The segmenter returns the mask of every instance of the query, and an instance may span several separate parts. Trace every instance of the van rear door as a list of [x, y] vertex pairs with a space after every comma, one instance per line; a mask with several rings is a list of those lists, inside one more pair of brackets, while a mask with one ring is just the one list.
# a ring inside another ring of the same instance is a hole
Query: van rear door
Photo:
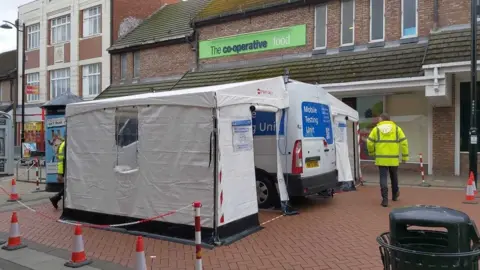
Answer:
[[302, 142], [303, 168], [303, 172], [302, 177], [306, 177], [324, 174], [334, 171], [336, 169], [335, 158], [335, 152], [332, 126], [332, 122], [329, 105], [318, 102], [305, 101], [301, 103], [302, 119], [302, 127], [303, 137]]

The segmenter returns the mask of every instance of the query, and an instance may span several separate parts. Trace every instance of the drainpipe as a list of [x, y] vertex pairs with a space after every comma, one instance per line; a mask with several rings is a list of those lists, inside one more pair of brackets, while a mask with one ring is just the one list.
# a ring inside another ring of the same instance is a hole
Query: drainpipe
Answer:
[[434, 12], [433, 17], [434, 22], [433, 25], [433, 30], [437, 30], [438, 28], [438, 18], [439, 14], [437, 13], [439, 13], [438, 8], [439, 10], [439, 5], [438, 0], [434, 0], [433, 6], [434, 4], [433, 11]]

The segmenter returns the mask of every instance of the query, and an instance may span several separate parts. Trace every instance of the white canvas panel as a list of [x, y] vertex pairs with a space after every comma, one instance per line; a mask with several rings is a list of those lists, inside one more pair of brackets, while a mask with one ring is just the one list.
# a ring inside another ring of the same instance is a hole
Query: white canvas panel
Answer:
[[114, 135], [115, 133], [114, 110], [101, 110], [79, 115], [69, 118], [67, 122], [67, 126], [66, 169], [66, 192], [65, 201], [66, 207], [81, 210], [108, 213], [110, 209], [116, 209], [115, 201], [107, 198], [115, 198], [115, 181], [113, 181], [113, 168], [116, 160]]
[[355, 166], [359, 167], [358, 166], [358, 151], [356, 142], [357, 138], [357, 136], [355, 132], [356, 128], [356, 126], [355, 128], [356, 123], [349, 121], [347, 121], [347, 139], [348, 145], [349, 159], [351, 166], [351, 174], [355, 177], [353, 178], [357, 178], [358, 176], [357, 172], [355, 170]]
[[338, 172], [338, 182], [344, 182], [353, 181], [353, 178], [349, 156], [347, 129], [347, 122], [344, 117], [339, 115], [334, 117], [334, 130], [336, 153], [336, 164]]
[[[144, 207], [153, 209], [155, 213], [163, 213], [186, 206], [200, 200], [202, 204], [201, 218], [202, 226], [213, 228], [213, 203], [214, 198], [213, 161], [209, 165], [210, 155], [210, 138], [213, 128], [212, 109], [196, 107], [172, 106], [148, 106], [140, 109], [139, 157], [140, 171], [146, 191], [141, 197], [135, 198], [137, 203]], [[192, 211], [185, 211], [165, 218], [165, 221], [176, 223], [193, 225]]]
[[232, 122], [239, 120], [251, 120], [251, 113], [248, 104], [225, 107], [219, 109], [218, 127], [219, 131], [219, 150], [220, 154], [219, 165], [219, 169], [222, 173], [222, 180], [219, 184], [219, 190], [223, 190], [223, 203], [218, 209], [218, 216], [224, 215], [224, 223], [219, 225], [224, 225], [234, 221], [259, 212], [258, 211], [254, 163], [253, 134], [252, 132], [252, 145], [251, 149], [240, 151], [235, 151], [233, 146], [234, 144]]

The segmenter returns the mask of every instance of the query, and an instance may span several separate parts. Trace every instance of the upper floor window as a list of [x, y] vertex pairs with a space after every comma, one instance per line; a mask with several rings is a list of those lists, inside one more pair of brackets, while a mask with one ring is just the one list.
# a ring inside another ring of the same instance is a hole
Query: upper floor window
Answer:
[[320, 49], [326, 48], [327, 38], [327, 6], [325, 5], [318, 5], [315, 9], [315, 48]]
[[354, 43], [354, 35], [355, 5], [355, 0], [342, 0], [341, 7], [341, 44], [342, 46], [349, 45], [353, 45]]
[[39, 85], [39, 77], [40, 77], [38, 72], [34, 73], [26, 74], [26, 80], [27, 78], [26, 84], [29, 86], [36, 86], [37, 88], [37, 94], [26, 94], [26, 100], [27, 102], [38, 101], [40, 100]]
[[40, 24], [38, 23], [26, 27], [27, 35], [27, 50], [35, 49], [39, 48], [40, 44]]
[[383, 41], [384, 39], [385, 27], [385, 0], [370, 0], [370, 41]]
[[417, 0], [402, 0], [402, 38], [415, 37], [418, 35], [418, 10], [417, 8], [418, 4]]
[[121, 54], [121, 68], [120, 72], [121, 78], [123, 81], [126, 77], [127, 69], [127, 55], [128, 54], [125, 53]]
[[54, 44], [63, 42], [70, 41], [71, 32], [70, 25], [70, 15], [66, 15], [61, 17], [55, 18], [51, 20], [51, 44]]
[[64, 69], [59, 69], [50, 71], [50, 93], [51, 99], [53, 99], [61, 95], [70, 91], [70, 71], [69, 67]]
[[139, 78], [140, 76], [140, 52], [138, 51], [136, 52], [134, 52], [133, 56], [134, 60], [134, 64], [133, 75], [134, 78]]
[[86, 37], [94, 35], [101, 33], [101, 6], [96, 6], [84, 10], [83, 13], [83, 37]]
[[86, 97], [94, 97], [96, 96], [100, 93], [101, 89], [101, 66], [100, 62], [95, 64], [87, 65], [83, 66], [82, 74], [83, 78], [82, 84], [83, 96]]

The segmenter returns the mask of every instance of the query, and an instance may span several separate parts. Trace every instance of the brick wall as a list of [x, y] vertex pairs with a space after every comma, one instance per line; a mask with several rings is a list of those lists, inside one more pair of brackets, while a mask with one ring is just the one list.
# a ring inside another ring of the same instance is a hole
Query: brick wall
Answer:
[[[433, 124], [433, 139], [432, 143], [433, 151], [433, 170], [436, 175], [453, 175], [454, 171], [455, 136], [455, 112], [454, 105], [450, 107], [441, 107], [433, 108], [432, 122]], [[452, 91], [452, 104], [455, 104], [455, 91]]]
[[[264, 58], [299, 53], [310, 52], [314, 47], [314, 30], [315, 6], [307, 6], [301, 8], [277, 12], [234, 21], [223, 24], [205, 26], [199, 29], [199, 36], [200, 40], [204, 40], [265, 30], [302, 24], [307, 24], [307, 45], [302, 47], [285, 49], [258, 53], [253, 53], [217, 58], [207, 59], [201, 60], [200, 64], [210, 64]], [[370, 0], [355, 0], [355, 45], [361, 45], [369, 43], [370, 39]], [[341, 0], [334, 0], [327, 3], [327, 48], [339, 48], [341, 40], [340, 38], [341, 28]], [[391, 41], [399, 40], [401, 37], [401, 1], [385, 0], [385, 24], [386, 28], [385, 33], [385, 41]], [[421, 0], [418, 6], [419, 14], [418, 18], [419, 24], [419, 36], [428, 36], [429, 33], [433, 26], [434, 5], [432, 0]], [[451, 4], [448, 8], [452, 8]]]
[[466, 24], [470, 22], [470, 10], [471, 0], [457, 0], [453, 1], [449, 0], [438, 0], [439, 4], [439, 18], [438, 27], [444, 27], [449, 25], [462, 24]]
[[113, 9], [112, 13], [113, 29], [112, 35], [115, 42], [118, 38], [119, 31], [121, 27], [126, 31], [133, 29], [140, 22], [152, 14], [165, 4], [170, 4], [178, 2], [180, 0], [142, 0], [138, 1], [124, 0], [116, 0], [112, 1]]
[[[178, 44], [142, 50], [140, 52], [140, 80], [145, 79], [150, 79], [158, 77], [182, 75], [190, 69], [194, 67], [195, 59], [195, 55], [190, 44]], [[120, 54], [114, 54], [112, 57], [112, 83], [115, 84], [121, 82], [120, 73], [121, 63]], [[127, 77], [125, 82], [131, 82], [133, 75], [133, 54], [128, 52], [127, 61]]]

